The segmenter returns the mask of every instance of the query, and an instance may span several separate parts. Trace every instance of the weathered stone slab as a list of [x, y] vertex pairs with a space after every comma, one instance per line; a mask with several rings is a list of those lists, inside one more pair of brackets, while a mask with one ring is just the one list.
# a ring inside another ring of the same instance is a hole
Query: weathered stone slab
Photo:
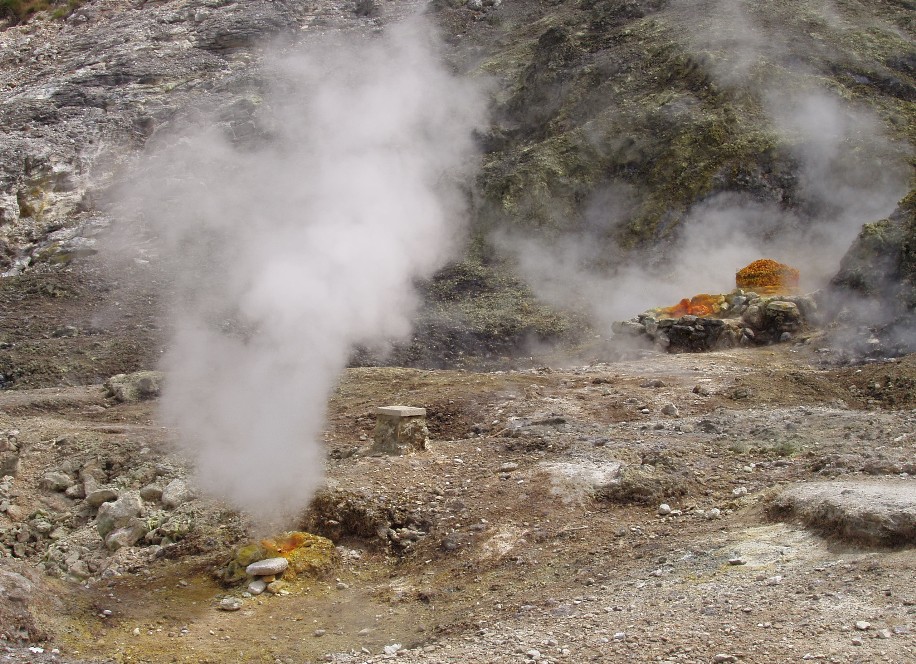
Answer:
[[378, 407], [376, 410], [377, 415], [381, 415], [397, 417], [405, 417], [426, 416], [426, 409], [424, 408], [405, 406], [387, 406], [385, 407]]
[[916, 480], [870, 480], [866, 481], [846, 481], [816, 482], [797, 485], [784, 490], [771, 504], [769, 510], [771, 515], [783, 519], [798, 519], [807, 526], [824, 534], [859, 543], [890, 546], [916, 544]]

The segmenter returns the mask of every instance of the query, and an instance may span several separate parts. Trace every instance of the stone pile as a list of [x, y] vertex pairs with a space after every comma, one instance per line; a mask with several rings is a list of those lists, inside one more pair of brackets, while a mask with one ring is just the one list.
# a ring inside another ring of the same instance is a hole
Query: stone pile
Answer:
[[155, 555], [157, 551], [182, 539], [193, 529], [193, 493], [183, 479], [168, 476], [174, 472], [169, 464], [141, 463], [128, 473], [111, 459], [75, 455], [48, 469], [41, 477], [39, 487], [47, 495], [40, 509], [27, 509], [18, 503], [15, 475], [9, 474], [0, 479], [0, 508], [11, 524], [0, 528], [0, 555], [21, 558], [39, 557], [42, 561], [40, 566], [48, 573], [79, 582], [111, 567], [110, 555], [123, 550], [143, 550], [146, 555]]
[[687, 315], [677, 317], [669, 316], [663, 308], [650, 310], [630, 320], [617, 322], [611, 327], [615, 335], [642, 339], [672, 352], [701, 351], [740, 346], [761, 345], [792, 341], [813, 322], [817, 312], [817, 305], [812, 295], [780, 295], [764, 296], [752, 291], [738, 289], [719, 297], [715, 312], [705, 316]]

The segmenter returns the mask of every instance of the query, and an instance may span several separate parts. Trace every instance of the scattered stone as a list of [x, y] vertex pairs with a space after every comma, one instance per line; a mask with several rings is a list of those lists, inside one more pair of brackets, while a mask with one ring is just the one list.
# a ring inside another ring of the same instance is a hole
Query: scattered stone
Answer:
[[154, 398], [159, 396], [161, 384], [164, 376], [163, 372], [151, 371], [141, 371], [129, 374], [117, 374], [104, 383], [104, 387], [108, 396], [120, 402], [135, 402]]
[[76, 500], [80, 499], [85, 498], [85, 491], [83, 485], [79, 483], [75, 483], [66, 489], [64, 493], [69, 498]]
[[740, 557], [733, 557], [728, 560], [729, 565], [738, 566], [747, 564], [746, 560]]
[[662, 516], [669, 515], [673, 512], [671, 506], [666, 503], [662, 503], [658, 508], [657, 513]]
[[870, 622], [864, 621], [857, 621], [855, 624], [855, 628], [860, 631], [865, 631], [871, 629], [872, 626]]
[[877, 631], [877, 638], [882, 639], [889, 639], [892, 637], [892, 633], [890, 629], [885, 628]]
[[140, 519], [133, 519], [129, 525], [115, 529], [106, 537], [105, 542], [107, 548], [111, 551], [116, 551], [120, 548], [134, 546], [147, 532], [146, 526]]
[[266, 591], [270, 593], [275, 595], [282, 594], [288, 594], [288, 590], [289, 584], [282, 580], [274, 580], [267, 584]]
[[516, 462], [506, 462], [501, 464], [499, 468], [499, 473], [508, 473], [517, 470], [519, 466]]
[[132, 520], [140, 515], [142, 508], [142, 501], [137, 493], [130, 492], [120, 496], [117, 500], [100, 505], [96, 520], [96, 527], [99, 534], [104, 538], [113, 530], [130, 525]]
[[242, 608], [243, 603], [240, 599], [232, 597], [226, 597], [221, 600], [218, 606], [220, 610], [231, 612], [233, 611], [237, 611]]
[[313, 632], [313, 636], [317, 637], [321, 637], [325, 635], [327, 630], [323, 629], [317, 629]]
[[118, 492], [116, 490], [109, 488], [99, 488], [86, 495], [86, 502], [94, 508], [98, 508], [104, 503], [117, 500], [119, 496]]
[[640, 387], [647, 388], [662, 388], [666, 386], [665, 382], [659, 379], [648, 379], [641, 384]]
[[676, 405], [670, 403], [665, 405], [662, 409], [662, 413], [669, 416], [678, 417], [680, 413]]
[[402, 648], [402, 644], [398, 643], [387, 645], [383, 647], [384, 654], [389, 655], [394, 655], [398, 653]]
[[163, 505], [169, 509], [173, 509], [193, 498], [193, 494], [185, 482], [180, 479], [170, 481], [162, 491], [160, 499]]
[[140, 495], [143, 500], [151, 502], [157, 502], [161, 500], [163, 493], [163, 488], [157, 484], [150, 484], [140, 488]]
[[737, 662], [738, 658], [736, 656], [728, 654], [721, 653], [715, 655], [712, 661], [715, 663], [722, 663]]
[[705, 511], [704, 515], [706, 519], [712, 520], [720, 518], [721, 514], [721, 510], [718, 508], [712, 508]]
[[49, 472], [42, 477], [41, 486], [46, 489], [51, 491], [60, 492], [64, 491], [74, 484], [74, 479], [65, 473], [59, 472]]
[[782, 581], [783, 577], [780, 575], [776, 575], [771, 577], [770, 577], [765, 580], [766, 585], [771, 586], [779, 585]]
[[245, 572], [251, 576], [267, 576], [281, 574], [288, 568], [289, 562], [286, 558], [280, 557], [275, 557], [262, 560], [252, 563], [246, 567]]
[[255, 580], [248, 584], [247, 591], [255, 596], [262, 594], [266, 589], [268, 584], [264, 580], [259, 578]]

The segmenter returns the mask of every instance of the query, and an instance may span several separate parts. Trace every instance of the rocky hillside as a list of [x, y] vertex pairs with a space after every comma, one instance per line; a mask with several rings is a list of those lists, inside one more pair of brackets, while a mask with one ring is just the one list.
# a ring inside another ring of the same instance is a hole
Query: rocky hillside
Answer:
[[[779, 259], [799, 262], [811, 288], [824, 284], [862, 224], [886, 217], [911, 185], [916, 126], [912, 2], [799, 3], [734, 4], [702, 1], [440, 2], [424, 8], [440, 26], [453, 68], [488, 83], [492, 98], [491, 127], [480, 136], [484, 159], [472, 191], [473, 227], [463, 258], [422, 287], [425, 300], [414, 341], [397, 350], [394, 361], [427, 366], [461, 365], [470, 354], [496, 365], [545, 341], [582, 339], [588, 316], [599, 334], [609, 329], [608, 319], [669, 302], [616, 303], [616, 276], [626, 264], [650, 270], [666, 294], [686, 270], [697, 272], [696, 252], [709, 248], [771, 251]], [[159, 292], [155, 275], [130, 276], [138, 264], [127, 260], [103, 274], [91, 259], [100, 237], [119, 224], [109, 193], [150, 140], [167, 134], [203, 107], [215, 111], [218, 124], [238, 141], [258, 140], [257, 113], [266, 85], [258, 69], [264, 45], [274, 38], [305, 42], [321, 32], [368, 33], [420, 7], [415, 3], [177, 0], [163, 2], [92, 0], [7, 20], [0, 34], [0, 260], [9, 301], [39, 311], [42, 298], [101, 304], [131, 280], [145, 286], [118, 297], [117, 310], [49, 321], [43, 335], [68, 327], [105, 333], [107, 322], [133, 316], [117, 333], [136, 349], [159, 343], [152, 317]], [[106, 336], [96, 354], [114, 357], [109, 368], [135, 368], [148, 362], [141, 352], [110, 349]], [[36, 382], [96, 379], [69, 356], [67, 370], [52, 368]], [[699, 262], [733, 271], [739, 267], [730, 253]], [[2, 358], [7, 379], [23, 357]], [[594, 311], [598, 298], [610, 300], [611, 312]], [[581, 281], [594, 275], [604, 279], [590, 290]], [[364, 352], [357, 362], [378, 361]]]

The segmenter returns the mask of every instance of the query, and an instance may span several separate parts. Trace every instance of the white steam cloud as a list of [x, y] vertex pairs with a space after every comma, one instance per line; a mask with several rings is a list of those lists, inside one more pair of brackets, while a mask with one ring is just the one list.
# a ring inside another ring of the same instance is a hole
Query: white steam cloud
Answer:
[[485, 100], [479, 85], [452, 74], [442, 62], [432, 28], [421, 20], [410, 20], [373, 37], [324, 38], [272, 58], [262, 68], [269, 87], [253, 113], [258, 136], [241, 142], [207, 116], [193, 128], [170, 133], [146, 158], [129, 194], [154, 236], [173, 281], [172, 338], [163, 364], [168, 376], [162, 406], [167, 423], [176, 426], [181, 441], [195, 457], [200, 487], [265, 522], [282, 522], [304, 507], [321, 481], [325, 454], [321, 441], [327, 400], [356, 343], [379, 344], [408, 334], [417, 301], [413, 281], [431, 275], [449, 256], [462, 232], [465, 210], [463, 184], [476, 168], [474, 132], [484, 120]]
[[[688, 31], [690, 48], [707, 55], [703, 59], [720, 86], [749, 90], [765, 112], [768, 128], [783, 136], [795, 163], [795, 206], [785, 206], [770, 198], [735, 192], [721, 192], [695, 205], [681, 222], [677, 245], [665, 258], [642, 256], [634, 263], [625, 252], [606, 247], [616, 225], [625, 223], [639, 194], [616, 184], [594, 194], [594, 204], [585, 212], [585, 230], [547, 243], [498, 231], [495, 241], [517, 257], [521, 272], [537, 294], [553, 304], [583, 306], [604, 327], [655, 306], [668, 306], [700, 292], [721, 293], [733, 289], [735, 272], [757, 258], [768, 257], [799, 267], [805, 289], [821, 288], [838, 269], [840, 259], [864, 223], [888, 216], [908, 188], [907, 146], [890, 140], [872, 113], [822, 86], [806, 57], [824, 53], [778, 27], [764, 25], [748, 11], [755, 5], [729, 0], [685, 0], [673, 6], [668, 17], [680, 32]], [[814, 18], [831, 27], [838, 21], [826, 2]]]

